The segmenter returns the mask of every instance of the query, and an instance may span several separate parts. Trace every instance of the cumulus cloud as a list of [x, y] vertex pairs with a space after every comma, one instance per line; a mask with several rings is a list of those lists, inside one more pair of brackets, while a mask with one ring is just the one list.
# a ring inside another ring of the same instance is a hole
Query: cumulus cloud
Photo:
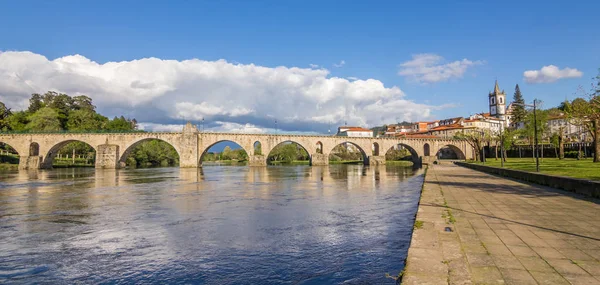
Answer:
[[554, 82], [560, 79], [567, 78], [577, 78], [582, 77], [583, 73], [576, 69], [567, 67], [561, 70], [559, 67], [553, 65], [543, 66], [540, 70], [528, 70], [523, 73], [524, 79], [527, 83], [537, 84], [538, 83], [549, 83]]
[[333, 66], [337, 68], [343, 67], [346, 63], [345, 60], [341, 60], [340, 62], [336, 64], [334, 62]]
[[124, 115], [138, 120], [144, 128], [162, 128], [166, 125], [180, 125], [186, 120], [211, 122], [209, 127], [225, 131], [240, 129], [246, 131], [273, 130], [273, 121], [277, 118], [279, 131], [326, 132], [329, 124], [335, 125], [345, 121], [352, 124], [368, 127], [395, 120], [416, 120], [425, 119], [440, 106], [420, 104], [408, 99], [401, 89], [395, 86], [387, 87], [377, 79], [351, 80], [330, 76], [330, 70], [279, 66], [267, 67], [250, 64], [235, 64], [224, 60], [210, 61], [195, 59], [178, 61], [147, 58], [129, 61], [97, 63], [81, 55], [72, 55], [50, 60], [41, 55], [30, 52], [0, 52], [0, 100], [14, 109], [26, 108], [31, 93], [42, 93], [52, 90], [73, 95], [88, 95], [93, 99], [100, 112], [110, 117]]
[[311, 64], [313, 63], [309, 64], [310, 67], [314, 69], [319, 68], [319, 65], [315, 64]]
[[434, 83], [446, 81], [453, 78], [462, 78], [467, 69], [470, 67], [483, 64], [483, 61], [472, 61], [467, 59], [446, 63], [445, 62], [444, 58], [435, 54], [426, 53], [413, 55], [411, 60], [405, 62], [400, 65], [399, 75], [407, 77], [411, 80], [420, 83]]

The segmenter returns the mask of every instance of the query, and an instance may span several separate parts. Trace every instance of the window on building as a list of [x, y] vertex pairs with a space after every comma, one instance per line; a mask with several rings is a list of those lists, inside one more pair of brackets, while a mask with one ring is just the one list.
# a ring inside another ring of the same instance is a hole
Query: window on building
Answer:
[[501, 97], [499, 97], [499, 103], [502, 104], [503, 104], [503, 98]]
[[493, 105], [495, 104], [495, 97], [491, 97], [490, 100], [490, 104]]

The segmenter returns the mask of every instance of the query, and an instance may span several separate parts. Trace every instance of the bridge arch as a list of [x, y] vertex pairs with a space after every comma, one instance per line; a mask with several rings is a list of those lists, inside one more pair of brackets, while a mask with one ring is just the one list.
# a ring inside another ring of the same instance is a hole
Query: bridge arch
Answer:
[[408, 150], [410, 154], [410, 160], [416, 165], [420, 163], [420, 158], [418, 153], [415, 148], [407, 144], [403, 143], [397, 143], [386, 150], [385, 155], [386, 155], [386, 160], [388, 159], [387, 157], [390, 155], [390, 151], [398, 151], [404, 149]]
[[[76, 142], [80, 142], [85, 144], [90, 147], [95, 154], [97, 152], [97, 148], [89, 142], [83, 140], [75, 139], [69, 139], [67, 140], [61, 141], [55, 144], [51, 147], [48, 150], [44, 155], [42, 163], [42, 168], [52, 168], [55, 158], [58, 153], [62, 148], [71, 143]], [[37, 151], [39, 156], [39, 144], [32, 142], [29, 149], [30, 153], [34, 153]], [[95, 156], [94, 159], [95, 161]]]
[[262, 155], [262, 144], [261, 142], [257, 140], [253, 145], [253, 150], [254, 150], [253, 154], [256, 155]]
[[39, 149], [40, 147], [38, 143], [36, 142], [31, 142], [29, 148], [29, 156], [39, 156]]
[[[361, 158], [362, 162], [364, 163], [368, 162], [368, 156], [366, 151], [359, 144], [349, 141], [345, 141], [340, 143], [339, 143], [332, 147], [330, 151], [328, 152], [330, 160], [331, 160], [332, 156], [339, 156], [335, 153], [335, 149], [340, 146], [347, 150], [348, 149], [348, 145], [350, 145], [354, 148], [355, 148], [359, 151]], [[371, 144], [367, 145], [370, 146], [370, 145]]]
[[430, 147], [429, 143], [425, 143], [423, 147], [423, 150], [424, 156], [430, 156], [431, 151], [431, 147]]
[[[230, 142], [235, 144], [241, 148], [246, 154], [248, 156], [250, 156], [252, 152], [249, 151], [249, 150], [247, 145], [246, 147], [241, 143], [237, 141], [233, 140], [226, 139], [222, 139], [217, 141], [216, 141], [205, 147], [204, 148], [200, 155], [198, 165], [201, 166], [204, 159], [209, 150], [214, 146], [220, 143], [226, 142]], [[262, 150], [262, 145], [259, 140], [254, 143], [258, 142], [261, 146], [261, 152]], [[250, 147], [253, 151], [254, 145], [254, 144], [248, 147]]]
[[126, 165], [127, 159], [131, 153], [136, 147], [145, 142], [152, 141], [154, 140], [163, 142], [168, 144], [175, 149], [176, 152], [179, 160], [180, 156], [181, 158], [180, 150], [171, 142], [170, 141], [159, 138], [151, 137], [147, 137], [149, 138], [143, 138], [130, 143], [124, 150], [120, 150], [118, 151], [122, 153], [120, 154], [119, 155], [119, 159], [118, 161], [119, 167], [125, 167]]
[[380, 154], [380, 148], [379, 143], [375, 142], [372, 145], [372, 152], [373, 156], [379, 156]]
[[315, 145], [316, 153], [321, 154], [323, 154], [323, 143], [321, 141], [317, 141], [317, 143]]
[[442, 153], [444, 149], [448, 149], [453, 152], [457, 156], [455, 157], [448, 157], [451, 159], [457, 159], [464, 160], [467, 158], [466, 157], [463, 151], [457, 146], [453, 144], [445, 144], [447, 145], [443, 145], [436, 151], [435, 156], [439, 158], [440, 158], [440, 154]]
[[16, 163], [17, 165], [20, 161], [20, 157], [21, 153], [20, 154], [18, 149], [17, 149], [12, 145], [11, 144], [0, 141], [0, 145], [2, 150], [3, 155], [8, 153], [14, 155], [16, 154], [16, 159], [13, 159], [9, 157], [4, 157], [0, 158], [0, 162]]
[[307, 159], [310, 160], [311, 156], [311, 154], [308, 148], [301, 143], [298, 142], [293, 140], [286, 140], [278, 143], [272, 148], [268, 151], [270, 152], [265, 154], [267, 159], [268, 160], [269, 160], [274, 149], [275, 149], [279, 146], [281, 146], [287, 144], [293, 144], [298, 146], [303, 149], [306, 153], [307, 155]]

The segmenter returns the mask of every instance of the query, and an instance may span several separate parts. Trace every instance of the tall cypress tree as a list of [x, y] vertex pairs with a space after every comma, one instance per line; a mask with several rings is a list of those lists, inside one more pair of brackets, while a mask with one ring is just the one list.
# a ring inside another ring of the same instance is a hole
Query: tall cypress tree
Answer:
[[[519, 123], [524, 121], [526, 117], [527, 113], [524, 106], [520, 105], [513, 105], [512, 110], [512, 116], [511, 120], [513, 124]], [[525, 103], [523, 98], [518, 83], [515, 88], [515, 91], [513, 99], [513, 103], [523, 104]]]

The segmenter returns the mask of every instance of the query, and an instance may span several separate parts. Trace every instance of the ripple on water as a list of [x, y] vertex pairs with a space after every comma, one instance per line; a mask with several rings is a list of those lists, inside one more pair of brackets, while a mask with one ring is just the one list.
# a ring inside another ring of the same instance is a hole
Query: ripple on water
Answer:
[[333, 165], [328, 167], [284, 166], [258, 168], [241, 166], [207, 166], [197, 171], [173, 168], [102, 171], [92, 169], [40, 171], [37, 179], [31, 179], [31, 173], [12, 173], [0, 185], [0, 283], [56, 283], [257, 284], [395, 284], [384, 274], [397, 275], [403, 268], [422, 182], [420, 172], [397, 166], [366, 167], [354, 165]]

